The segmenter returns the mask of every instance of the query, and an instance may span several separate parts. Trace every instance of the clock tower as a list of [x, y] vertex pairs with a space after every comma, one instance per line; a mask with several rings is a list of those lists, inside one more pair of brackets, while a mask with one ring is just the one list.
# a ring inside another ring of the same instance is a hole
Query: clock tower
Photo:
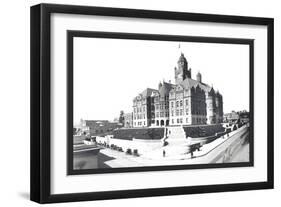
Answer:
[[191, 78], [191, 69], [188, 69], [188, 63], [182, 52], [180, 56], [180, 57], [177, 63], [178, 63], [178, 67], [175, 67], [175, 80], [176, 84], [179, 84], [180, 83], [187, 78]]

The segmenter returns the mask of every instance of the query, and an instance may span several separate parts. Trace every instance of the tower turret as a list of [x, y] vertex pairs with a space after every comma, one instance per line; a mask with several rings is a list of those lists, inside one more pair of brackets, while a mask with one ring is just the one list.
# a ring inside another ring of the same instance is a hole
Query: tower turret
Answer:
[[198, 72], [196, 76], [196, 80], [201, 83], [202, 81], [202, 76], [200, 72]]
[[175, 80], [176, 84], [178, 84], [187, 78], [191, 78], [191, 70], [192, 69], [188, 70], [188, 63], [182, 52], [177, 63], [179, 67], [175, 68]]
[[158, 89], [159, 91], [162, 86], [161, 80], [158, 85]]
[[216, 119], [215, 115], [216, 111], [215, 112], [216, 107], [215, 98], [215, 92], [213, 88], [213, 86], [209, 92], [206, 92], [206, 97], [207, 113], [207, 124], [212, 124], [216, 123], [216, 122], [215, 118]]

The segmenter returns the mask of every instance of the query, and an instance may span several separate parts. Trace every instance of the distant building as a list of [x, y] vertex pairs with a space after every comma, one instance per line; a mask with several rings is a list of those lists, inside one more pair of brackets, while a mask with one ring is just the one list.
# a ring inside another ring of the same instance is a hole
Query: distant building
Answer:
[[248, 123], [250, 120], [250, 113], [245, 110], [244, 111], [240, 111], [239, 114], [240, 121], [243, 123]]
[[80, 119], [79, 123], [75, 124], [74, 127], [75, 131], [72, 132], [76, 135], [85, 135], [89, 134], [89, 128], [86, 124], [85, 120], [81, 119]]
[[133, 113], [131, 112], [129, 113], [125, 113], [124, 116], [124, 127], [127, 128], [132, 128], [133, 126]]
[[221, 94], [205, 83], [202, 82], [202, 77], [201, 73], [198, 73], [195, 81], [191, 76], [191, 68], [188, 68], [188, 63], [182, 52], [177, 63], [179, 65], [174, 69], [175, 77], [175, 84], [163, 81], [159, 83], [158, 90], [149, 88], [146, 89], [133, 99], [133, 127], [161, 126], [176, 125], [210, 124], [222, 123], [223, 119], [223, 99]]
[[248, 123], [250, 120], [250, 113], [248, 111], [245, 110], [241, 111], [237, 111], [239, 112], [233, 111], [230, 113], [226, 113], [225, 112], [224, 117], [223, 119], [225, 123], [236, 123], [234, 122]]
[[136, 97], [134, 98], [133, 103], [133, 127], [146, 127], [151, 125], [151, 121], [154, 116], [154, 106], [152, 94], [153, 92], [157, 92], [157, 90], [149, 88], [147, 88], [140, 94]]
[[121, 126], [123, 125], [118, 122], [113, 122], [106, 120], [85, 120], [81, 119], [79, 124], [74, 127], [79, 128], [80, 128], [81, 133], [87, 135], [92, 136], [106, 134], [111, 132], [115, 129], [123, 127]]
[[238, 121], [239, 120], [239, 116], [238, 112], [233, 111], [230, 113], [225, 113], [223, 116], [223, 121], [226, 123], [233, 123]]

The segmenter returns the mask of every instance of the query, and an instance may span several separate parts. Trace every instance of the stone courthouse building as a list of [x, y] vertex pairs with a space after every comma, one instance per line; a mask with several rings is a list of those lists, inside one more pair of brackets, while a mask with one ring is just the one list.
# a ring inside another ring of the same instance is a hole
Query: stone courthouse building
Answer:
[[202, 82], [202, 75], [197, 72], [196, 80], [191, 78], [191, 70], [188, 66], [188, 63], [182, 52], [176, 66], [174, 69], [175, 77], [175, 84], [163, 81], [159, 83], [158, 90], [149, 88], [146, 89], [133, 99], [133, 127], [163, 126], [182, 125], [214, 124], [223, 122], [223, 99], [221, 94], [205, 83]]

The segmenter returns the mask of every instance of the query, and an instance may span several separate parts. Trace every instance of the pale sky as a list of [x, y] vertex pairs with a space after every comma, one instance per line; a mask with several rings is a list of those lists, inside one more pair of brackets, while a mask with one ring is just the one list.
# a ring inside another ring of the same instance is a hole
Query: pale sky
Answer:
[[[159, 81], [164, 80], [168, 82], [170, 79], [174, 84], [174, 70], [181, 52], [184, 54], [188, 62], [188, 66], [192, 68], [192, 78], [196, 80], [196, 75], [199, 70], [202, 75], [202, 81], [207, 84], [211, 85], [223, 95], [224, 109], [224, 114], [233, 110], [249, 110], [249, 45], [228, 44], [161, 41], [141, 40], [128, 40], [96, 38], [88, 38], [74, 37], [74, 53], [73, 57], [74, 63], [74, 88], [73, 92], [74, 98], [74, 123], [82, 119], [100, 119], [113, 120], [114, 117], [118, 117], [121, 109], [126, 112], [132, 112], [132, 99], [148, 87], [157, 89]], [[180, 50], [178, 46], [180, 42]]]

